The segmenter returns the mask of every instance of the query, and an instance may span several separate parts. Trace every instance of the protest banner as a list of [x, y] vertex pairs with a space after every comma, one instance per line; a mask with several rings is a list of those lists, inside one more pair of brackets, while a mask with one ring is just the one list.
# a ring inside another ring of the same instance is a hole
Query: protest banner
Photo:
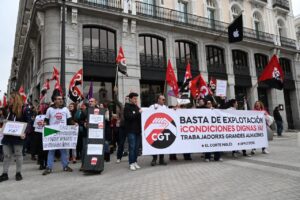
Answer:
[[43, 150], [67, 149], [76, 149], [78, 133], [78, 126], [72, 125], [68, 126], [62, 125], [53, 125], [51, 126], [45, 126], [43, 130]]
[[227, 94], [227, 81], [225, 80], [218, 80], [217, 78], [216, 83], [216, 96], [221, 96], [225, 97]]
[[182, 153], [192, 153], [209, 152], [228, 151], [248, 149], [267, 147], [268, 146], [266, 125], [264, 113], [259, 111], [250, 111], [207, 109], [180, 109], [176, 110], [170, 109], [165, 109], [156, 112], [152, 110], [147, 110], [142, 113], [142, 131], [143, 155], [169, 154]]
[[5, 135], [20, 136], [25, 132], [27, 125], [27, 123], [20, 122], [14, 121], [8, 121], [5, 123], [4, 124], [2, 132]]

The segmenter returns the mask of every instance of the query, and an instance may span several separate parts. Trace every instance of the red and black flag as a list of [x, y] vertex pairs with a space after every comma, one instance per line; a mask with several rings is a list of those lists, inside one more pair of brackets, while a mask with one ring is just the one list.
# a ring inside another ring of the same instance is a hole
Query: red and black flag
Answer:
[[258, 82], [262, 82], [269, 86], [271, 88], [275, 88], [281, 90], [283, 89], [283, 85], [284, 75], [283, 71], [279, 63], [279, 61], [276, 55], [274, 55], [263, 71], [261, 75], [258, 80]]
[[47, 92], [50, 88], [50, 80], [48, 79], [46, 79], [46, 81], [43, 85], [42, 90], [41, 88], [40, 100], [42, 100], [43, 99]]
[[190, 82], [192, 79], [192, 77], [190, 64], [189, 62], [186, 67], [185, 78], [184, 76], [184, 81], [179, 91], [181, 94], [182, 95], [187, 95], [185, 96], [190, 97]]
[[212, 91], [216, 90], [216, 78], [212, 77], [210, 77], [209, 86]]
[[77, 86], [82, 85], [83, 79], [83, 69], [80, 69], [73, 77], [70, 82], [69, 89], [69, 97], [73, 102], [78, 103], [76, 102], [81, 102], [83, 99], [84, 98], [82, 93], [79, 87]]
[[212, 95], [212, 93], [210, 89], [207, 85], [205, 81], [201, 75], [200, 73], [198, 76], [193, 79], [192, 78], [191, 85], [191, 93], [194, 99], [201, 97], [203, 98], [208, 95]]
[[126, 61], [122, 47], [120, 47], [118, 55], [116, 59], [116, 61], [117, 67], [119, 72], [127, 76], [128, 76], [127, 72], [127, 68]]
[[166, 81], [169, 86], [170, 86], [172, 90], [169, 93], [168, 91], [168, 95], [178, 97], [179, 90], [176, 77], [175, 74], [175, 73], [171, 64], [170, 60], [168, 60], [168, 64], [166, 74]]
[[52, 81], [53, 80], [59, 81], [59, 73], [58, 69], [54, 66], [53, 67], [53, 72], [52, 76], [50, 80]]

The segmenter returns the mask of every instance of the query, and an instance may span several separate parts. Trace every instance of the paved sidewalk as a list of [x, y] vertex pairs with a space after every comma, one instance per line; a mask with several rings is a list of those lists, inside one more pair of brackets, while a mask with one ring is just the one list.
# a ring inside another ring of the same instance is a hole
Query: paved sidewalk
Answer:
[[[23, 173], [24, 180], [20, 182], [14, 181], [14, 174], [15, 168], [13, 165], [10, 170], [10, 180], [0, 184], [0, 199], [3, 200], [9, 199], [14, 200], [20, 199], [24, 200], [44, 200], [48, 199], [63, 200], [73, 200], [82, 199], [91, 200], [96, 199], [112, 200], [127, 199], [132, 200], [157, 199], [184, 200], [197, 199], [239, 199], [243, 200], [247, 199], [286, 200], [300, 200], [300, 133], [295, 132], [291, 133], [285, 133], [281, 139], [276, 137], [270, 143], [269, 151], [272, 152], [268, 155], [262, 154], [258, 149], [256, 155], [252, 157], [233, 159], [230, 154], [224, 156], [224, 162], [213, 162], [207, 163], [202, 160], [200, 154], [192, 154], [193, 161], [184, 161], [181, 155], [178, 156], [179, 160], [171, 162], [166, 166], [150, 167], [151, 157], [145, 156], [139, 158], [139, 162], [143, 169], [133, 172], [128, 169], [127, 158], [119, 164], [115, 163], [116, 157], [112, 156], [111, 162], [105, 164], [105, 169], [102, 175], [83, 175], [78, 171], [79, 164], [71, 165], [74, 169], [74, 173], [66, 173], [61, 171], [60, 167], [60, 163], [56, 163], [55, 173], [48, 176], [42, 176], [36, 164], [29, 160], [25, 161]], [[2, 173], [2, 163], [0, 163], [0, 170]]]

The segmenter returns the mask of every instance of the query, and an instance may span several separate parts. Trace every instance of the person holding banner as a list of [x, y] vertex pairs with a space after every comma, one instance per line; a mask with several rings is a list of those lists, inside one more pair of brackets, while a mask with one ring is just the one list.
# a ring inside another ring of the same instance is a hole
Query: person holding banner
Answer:
[[[54, 90], [52, 97], [52, 101], [54, 102], [54, 106], [49, 108], [46, 113], [46, 115], [44, 121], [44, 125], [68, 125], [72, 124], [72, 120], [71, 115], [67, 107], [64, 107], [64, 103], [63, 98], [59, 91], [58, 90]], [[47, 175], [51, 173], [52, 173], [52, 169], [53, 167], [55, 150], [49, 150], [48, 155], [47, 163], [47, 167], [43, 173], [42, 175]], [[67, 172], [71, 172], [73, 171], [68, 165], [68, 160], [67, 158], [68, 154], [66, 149], [60, 149], [61, 157], [61, 162], [63, 167], [63, 171]]]
[[[254, 105], [254, 110], [259, 111], [264, 111], [264, 112], [266, 119], [268, 115], [269, 117], [269, 113], [265, 110], [264, 104], [260, 101], [256, 101]], [[269, 153], [264, 146], [262, 149], [262, 153], [264, 154], [268, 154]], [[256, 150], [257, 149], [252, 149], [251, 154], [254, 155]], [[268, 125], [268, 122], [267, 125], [267, 129], [270, 129]], [[267, 123], [267, 118], [266, 121]]]
[[[13, 155], [14, 154], [16, 161], [16, 174], [15, 178], [17, 182], [23, 179], [22, 175], [21, 175], [23, 160], [23, 154], [22, 154], [24, 139], [25, 139], [25, 135], [23, 132], [20, 136], [4, 135], [3, 139], [2, 140], [4, 157], [3, 168], [3, 172], [1, 176], [0, 177], [0, 182], [9, 180], [8, 173], [11, 159]], [[23, 122], [24, 122], [22, 111], [23, 104], [23, 100], [20, 94], [15, 92], [10, 95], [9, 106], [9, 112], [7, 118], [8, 121]]]
[[125, 130], [128, 136], [129, 150], [129, 169], [133, 171], [134, 171], [141, 168], [137, 163], [137, 161], [139, 146], [141, 138], [141, 115], [142, 109], [138, 107], [137, 102], [138, 104], [138, 94], [133, 92], [132, 91], [129, 95], [129, 101], [130, 103], [125, 105], [124, 112], [125, 126]]
[[[158, 95], [157, 99], [157, 103], [153, 104], [148, 108], [155, 111], [163, 109], [167, 109], [167, 106], [165, 104], [165, 100], [166, 100], [164, 96], [165, 95], [159, 94], [161, 95]], [[159, 156], [159, 165], [167, 165], [167, 164], [164, 160], [164, 155], [162, 154], [160, 155]], [[157, 155], [153, 155], [153, 158], [151, 162], [151, 166], [155, 166], [156, 164], [157, 159]]]

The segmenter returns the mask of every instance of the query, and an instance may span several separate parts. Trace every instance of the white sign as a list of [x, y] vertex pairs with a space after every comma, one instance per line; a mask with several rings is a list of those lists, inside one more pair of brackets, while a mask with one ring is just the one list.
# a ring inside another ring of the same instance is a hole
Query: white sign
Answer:
[[216, 83], [216, 96], [223, 96], [223, 97], [227, 96], [227, 81], [225, 80], [218, 80], [217, 78]]
[[89, 128], [88, 134], [88, 138], [91, 139], [103, 139], [103, 129], [101, 129]]
[[3, 134], [5, 135], [20, 136], [24, 133], [27, 126], [27, 123], [20, 122], [14, 121], [7, 121], [4, 125], [3, 130]]
[[76, 149], [78, 133], [78, 126], [73, 125], [71, 126], [57, 125], [53, 125], [51, 126], [45, 126], [43, 130], [43, 150], [67, 149]]
[[45, 115], [39, 115], [37, 116], [36, 116], [33, 126], [35, 128], [35, 132], [41, 133], [43, 132], [44, 124]]
[[144, 111], [142, 114], [142, 133], [143, 155], [170, 154], [183, 153], [215, 152], [220, 151], [228, 151], [248, 149], [268, 147], [266, 123], [264, 113], [264, 112], [257, 111], [204, 109], [179, 109], [175, 110], [171, 109], [158, 110], [160, 111], [150, 110]]
[[92, 124], [96, 124], [103, 123], [103, 115], [100, 115], [90, 114], [90, 119], [89, 123]]
[[87, 155], [102, 155], [103, 153], [103, 145], [101, 144], [88, 144], [87, 149]]

